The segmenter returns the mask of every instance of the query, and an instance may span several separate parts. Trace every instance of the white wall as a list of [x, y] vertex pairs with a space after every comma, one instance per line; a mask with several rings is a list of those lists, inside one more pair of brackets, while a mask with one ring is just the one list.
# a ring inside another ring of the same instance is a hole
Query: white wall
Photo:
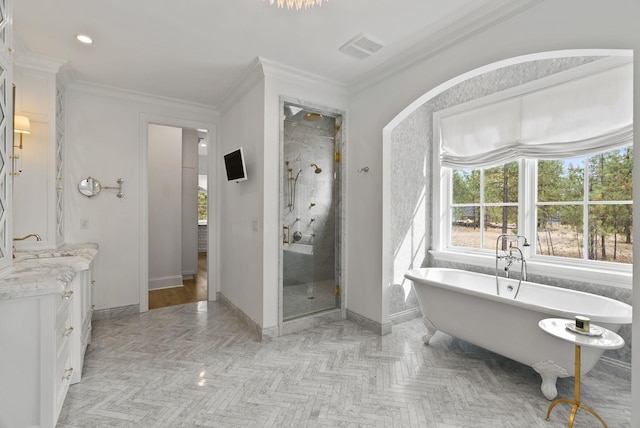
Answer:
[[[264, 81], [260, 80], [222, 113], [219, 140], [219, 155], [216, 160], [218, 166], [220, 230], [220, 290], [223, 295], [259, 326], [263, 327], [263, 252], [264, 172], [262, 159], [264, 155]], [[239, 182], [227, 182], [222, 156], [238, 148], [243, 146], [248, 180]]]
[[149, 289], [155, 289], [182, 286], [182, 154], [183, 150], [182, 137], [182, 129], [178, 128], [152, 124], [149, 128], [148, 141], [148, 188], [149, 196], [148, 200], [149, 238]]
[[[146, 231], [141, 230], [141, 210], [147, 200], [141, 189], [146, 168], [141, 139], [145, 118], [153, 117], [155, 122], [175, 126], [175, 122], [192, 124], [193, 128], [215, 128], [216, 112], [203, 107], [75, 83], [68, 88], [66, 97], [67, 107], [65, 166], [65, 221], [66, 239], [67, 243], [96, 242], [100, 245], [100, 272], [99, 285], [95, 291], [95, 302], [97, 310], [141, 304], [140, 286], [143, 262], [141, 252], [143, 245], [139, 237], [146, 236]], [[115, 191], [105, 190], [97, 197], [89, 199], [77, 192], [77, 182], [90, 175], [98, 179], [105, 185], [114, 186], [118, 177], [124, 178], [123, 189], [124, 197], [120, 199], [115, 196]], [[87, 219], [88, 229], [80, 229], [81, 219]]]
[[189, 277], [197, 273], [198, 269], [198, 153], [198, 131], [191, 129], [182, 129], [182, 184], [181, 188], [182, 208], [182, 229], [181, 233], [182, 243], [182, 275]]

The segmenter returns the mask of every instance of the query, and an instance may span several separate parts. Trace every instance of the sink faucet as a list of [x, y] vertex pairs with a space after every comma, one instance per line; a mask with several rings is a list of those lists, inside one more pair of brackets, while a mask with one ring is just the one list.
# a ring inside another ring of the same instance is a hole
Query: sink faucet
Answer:
[[37, 241], [41, 241], [42, 240], [39, 234], [35, 233], [32, 233], [20, 238], [13, 238], [14, 241], [20, 241], [25, 240], [31, 237], [35, 237]]
[[[17, 238], [13, 238], [13, 241], [22, 241], [27, 239], [31, 237], [35, 237], [37, 241], [41, 241], [42, 240], [39, 234], [35, 233], [31, 233], [33, 234], [29, 234], [23, 237]], [[15, 244], [13, 247], [13, 258], [15, 258]]]

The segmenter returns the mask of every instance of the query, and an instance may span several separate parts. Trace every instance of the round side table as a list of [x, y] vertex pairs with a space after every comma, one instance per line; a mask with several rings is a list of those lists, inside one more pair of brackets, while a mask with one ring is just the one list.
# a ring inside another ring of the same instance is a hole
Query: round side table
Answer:
[[602, 349], [617, 349], [623, 347], [625, 342], [619, 335], [609, 330], [602, 327], [591, 325], [591, 331], [598, 329], [603, 332], [600, 336], [595, 336], [577, 333], [568, 329], [567, 325], [576, 325], [574, 320], [559, 318], [550, 318], [539, 321], [539, 327], [545, 332], [557, 338], [575, 344], [575, 368], [574, 397], [572, 400], [564, 398], [560, 398], [553, 401], [548, 408], [546, 420], [549, 421], [550, 415], [553, 408], [559, 403], [567, 403], [572, 405], [572, 410], [569, 418], [568, 427], [572, 427], [578, 409], [584, 409], [596, 417], [602, 424], [606, 428], [607, 426], [603, 419], [592, 409], [583, 405], [580, 401], [580, 368], [581, 346]]

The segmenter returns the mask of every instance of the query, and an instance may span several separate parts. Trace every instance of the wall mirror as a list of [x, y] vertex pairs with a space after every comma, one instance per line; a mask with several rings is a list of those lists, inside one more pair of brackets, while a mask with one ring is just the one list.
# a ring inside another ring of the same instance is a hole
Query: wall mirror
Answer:
[[100, 183], [98, 180], [91, 177], [89, 177], [80, 181], [79, 186], [78, 186], [80, 193], [88, 197], [92, 197], [98, 195], [102, 188]]

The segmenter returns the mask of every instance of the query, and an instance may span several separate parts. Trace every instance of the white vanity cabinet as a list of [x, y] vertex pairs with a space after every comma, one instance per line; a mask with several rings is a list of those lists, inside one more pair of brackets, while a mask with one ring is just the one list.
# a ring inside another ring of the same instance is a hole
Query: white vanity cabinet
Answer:
[[[14, 264], [14, 274], [0, 280], [0, 428], [15, 428], [31, 427], [54, 428], [70, 385], [81, 381], [85, 352], [91, 340], [92, 299], [97, 246], [89, 244], [74, 247], [68, 246], [59, 252], [66, 256], [29, 259]], [[74, 251], [83, 255], [73, 256]]]
[[77, 297], [71, 281], [62, 292], [31, 297], [0, 300], [0, 385], [0, 427], [55, 427], [63, 403], [75, 369], [72, 354], [72, 344], [76, 325], [73, 315], [73, 306]]
[[77, 334], [73, 334], [73, 343], [72, 350], [74, 370], [71, 379], [72, 384], [80, 382], [82, 375], [82, 371], [86, 350], [91, 341], [91, 321], [93, 312], [92, 295], [93, 287], [95, 282], [93, 278], [93, 262], [88, 269], [77, 272], [73, 282], [73, 288], [77, 296], [73, 304], [73, 317], [78, 328]]

